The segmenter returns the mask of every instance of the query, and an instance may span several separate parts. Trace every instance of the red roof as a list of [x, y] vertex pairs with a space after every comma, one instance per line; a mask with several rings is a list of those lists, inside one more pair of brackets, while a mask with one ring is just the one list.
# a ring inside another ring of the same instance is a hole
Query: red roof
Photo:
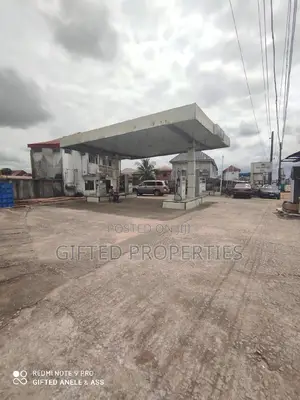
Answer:
[[54, 139], [54, 140], [42, 142], [34, 143], [26, 145], [30, 148], [60, 148], [60, 139]]
[[239, 168], [235, 167], [232, 165], [231, 165], [223, 171], [223, 173], [228, 172], [240, 172], [241, 170]]
[[22, 176], [27, 175], [26, 171], [22, 170], [13, 170], [11, 176]]

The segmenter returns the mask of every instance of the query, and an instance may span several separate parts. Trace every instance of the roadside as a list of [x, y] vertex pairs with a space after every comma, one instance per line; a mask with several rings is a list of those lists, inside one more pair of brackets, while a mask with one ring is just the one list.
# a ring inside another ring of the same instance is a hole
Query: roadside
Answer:
[[[217, 199], [213, 206], [201, 211], [195, 211], [172, 220], [172, 225], [190, 224], [190, 231], [176, 233], [168, 231], [158, 232], [157, 228], [162, 222], [158, 219], [135, 219], [119, 215], [112, 220], [112, 215], [61, 207], [38, 207], [27, 215], [28, 234], [17, 233], [21, 225], [19, 212], [1, 213], [1, 223], [9, 221], [12, 232], [5, 249], [16, 249], [7, 255], [2, 242], [1, 250], [6, 262], [5, 274], [32, 273], [32, 278], [19, 279], [19, 287], [12, 282], [1, 284], [1, 308], [10, 311], [10, 302], [4, 299], [10, 293], [16, 303], [22, 286], [27, 286], [27, 296], [37, 287], [42, 288], [41, 281], [34, 277], [42, 269], [57, 275], [60, 282], [50, 293], [45, 280], [48, 295], [42, 294], [36, 304], [24, 306], [26, 294], [20, 302], [21, 312], [2, 327], [0, 342], [2, 351], [0, 383], [2, 398], [61, 399], [168, 399], [233, 399], [284, 398], [297, 399], [299, 391], [300, 352], [299, 269], [299, 222], [294, 220], [282, 220], [272, 213], [276, 206], [274, 201]], [[162, 245], [167, 249], [171, 246], [200, 246], [204, 249], [222, 250], [210, 257], [205, 253], [202, 258], [184, 257], [182, 253], [172, 257], [160, 253], [144, 260], [140, 253], [130, 258], [127, 253], [103, 264], [98, 260], [85, 255], [78, 260], [58, 260], [56, 246], [92, 245], [100, 243], [125, 246]], [[32, 370], [92, 370], [95, 378], [104, 380], [104, 386], [61, 386], [33, 385]], [[150, 226], [150, 233], [122, 232], [106, 228], [112, 224], [128, 224]], [[22, 387], [12, 385], [12, 372], [18, 368], [28, 371], [28, 384]], [[242, 258], [232, 256], [238, 251], [242, 254]], [[19, 236], [19, 244], [11, 238]]]

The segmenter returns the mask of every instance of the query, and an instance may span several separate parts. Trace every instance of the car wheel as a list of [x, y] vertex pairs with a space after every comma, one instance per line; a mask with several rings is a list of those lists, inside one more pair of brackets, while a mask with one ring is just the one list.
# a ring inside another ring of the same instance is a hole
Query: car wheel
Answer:
[[161, 193], [157, 190], [154, 190], [154, 196], [159, 196], [160, 194]]

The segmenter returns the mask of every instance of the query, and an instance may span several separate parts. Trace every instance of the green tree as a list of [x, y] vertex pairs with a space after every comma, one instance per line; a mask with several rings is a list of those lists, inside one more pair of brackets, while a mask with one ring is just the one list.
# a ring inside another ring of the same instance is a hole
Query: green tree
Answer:
[[136, 163], [137, 167], [137, 172], [139, 176], [140, 180], [150, 180], [155, 179], [156, 175], [155, 163], [150, 161], [149, 157], [145, 159], [142, 159], [141, 162], [138, 162]]
[[0, 169], [1, 176], [2, 175], [3, 175], [7, 176], [12, 174], [12, 170], [9, 168], [4, 168]]

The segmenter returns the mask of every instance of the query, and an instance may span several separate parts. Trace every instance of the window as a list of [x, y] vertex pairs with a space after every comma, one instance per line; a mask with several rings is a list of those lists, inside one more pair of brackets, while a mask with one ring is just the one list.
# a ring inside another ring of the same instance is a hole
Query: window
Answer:
[[144, 183], [146, 184], [144, 185], [149, 186], [155, 186], [155, 182], [153, 181], [148, 181]]
[[163, 186], [163, 182], [159, 181], [157, 181], [156, 184], [158, 186]]
[[66, 154], [72, 154], [72, 150], [68, 149], [65, 149], [64, 152]]
[[89, 163], [93, 163], [97, 164], [97, 156], [92, 154], [89, 154]]
[[60, 148], [56, 148], [52, 149], [53, 153], [59, 153], [60, 152]]
[[85, 181], [85, 190], [94, 190], [95, 184], [94, 186], [94, 181]]
[[111, 168], [112, 164], [112, 160], [110, 159], [108, 159], [108, 166], [110, 166]]

